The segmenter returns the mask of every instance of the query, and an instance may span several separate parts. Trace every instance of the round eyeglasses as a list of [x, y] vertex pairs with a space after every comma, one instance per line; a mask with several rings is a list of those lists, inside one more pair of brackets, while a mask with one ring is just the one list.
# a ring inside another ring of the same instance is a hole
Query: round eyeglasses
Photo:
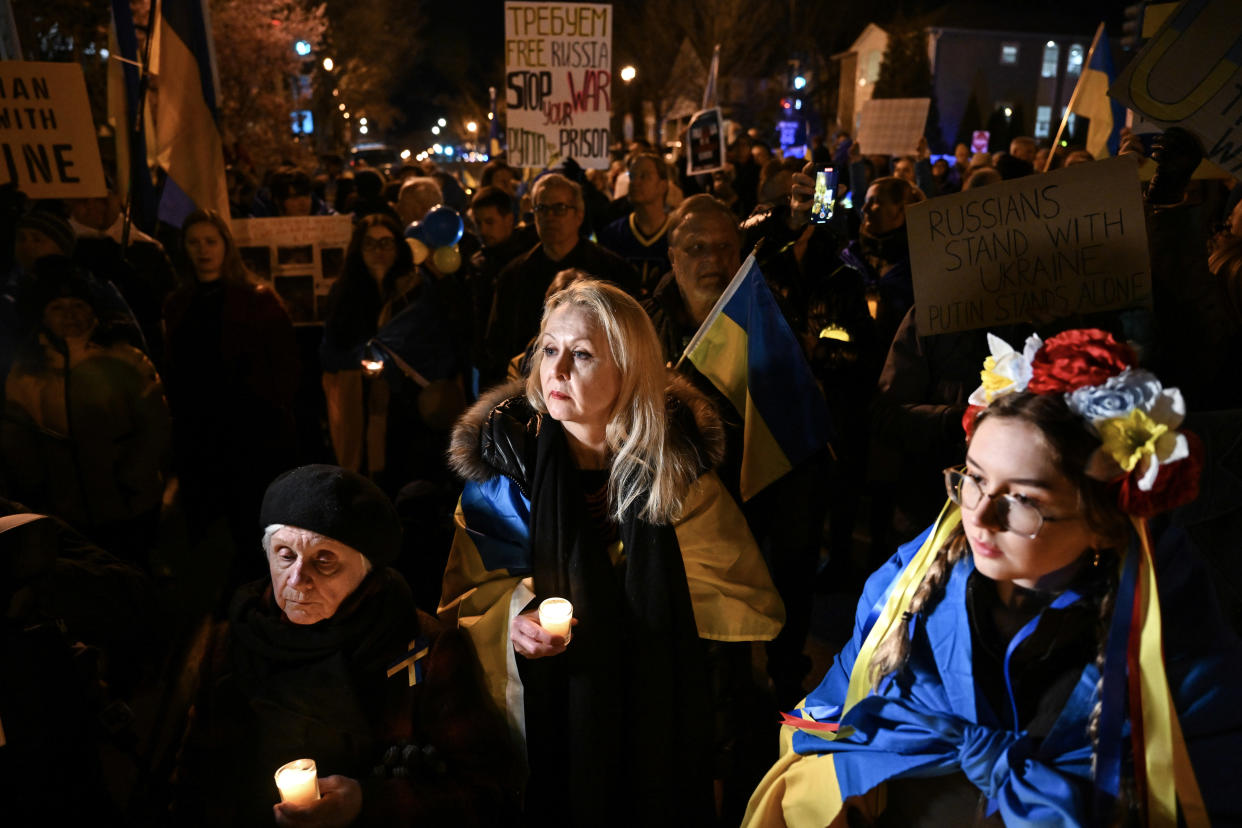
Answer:
[[994, 519], [1002, 530], [1013, 532], [1031, 539], [1036, 538], [1045, 523], [1077, 519], [1078, 515], [1066, 516], [1048, 516], [1041, 513], [1036, 507], [1019, 496], [1010, 494], [992, 495], [985, 492], [974, 477], [966, 473], [964, 467], [956, 467], [943, 470], [948, 497], [956, 504], [965, 509], [973, 510], [979, 507], [983, 499], [987, 498], [994, 506]]

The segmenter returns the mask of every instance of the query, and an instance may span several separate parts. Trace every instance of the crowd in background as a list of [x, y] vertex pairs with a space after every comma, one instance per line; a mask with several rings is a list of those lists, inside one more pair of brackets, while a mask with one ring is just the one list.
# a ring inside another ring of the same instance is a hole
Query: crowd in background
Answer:
[[[833, 443], [746, 503], [739, 497], [741, 416], [691, 368], [684, 370], [726, 421], [720, 479], [743, 513], [785, 606], [786, 626], [757, 659], [766, 677], [754, 679], [750, 646], [712, 656], [724, 729], [712, 735], [721, 824], [734, 823], [775, 748], [775, 710], [791, 708], [819, 680], [805, 651], [818, 593], [852, 607], [867, 575], [925, 527], [944, 502], [941, 469], [961, 462], [966, 447], [961, 422], [988, 347], [982, 330], [926, 337], [918, 329], [905, 210], [914, 203], [1095, 160], [1019, 137], [1005, 151], [932, 158], [924, 140], [904, 157], [871, 156], [845, 133], [813, 140], [807, 158], [782, 157], [752, 131], [735, 135], [722, 171], [688, 177], [682, 154], [639, 141], [617, 150], [609, 170], [584, 170], [571, 160], [536, 175], [492, 159], [475, 180], [427, 161], [381, 171], [325, 156], [315, 170], [228, 171], [231, 218], [350, 214], [354, 228], [320, 325], [294, 325], [277, 290], [248, 272], [224, 217], [201, 211], [151, 237], [128, 223], [116, 188], [104, 198], [32, 203], [9, 187], [3, 194], [0, 330], [3, 415], [0, 431], [0, 516], [37, 512], [57, 519], [37, 532], [15, 527], [0, 586], [12, 617], [37, 625], [60, 617], [53, 644], [81, 642], [104, 654], [84, 680], [83, 661], [6, 632], [5, 698], [31, 706], [30, 719], [62, 740], [33, 763], [79, 752], [115, 823], [139, 813], [154, 822], [178, 796], [175, 775], [183, 709], [195, 693], [182, 684], [201, 617], [224, 618], [235, 589], [266, 575], [256, 525], [265, 490], [280, 472], [307, 463], [332, 463], [372, 479], [391, 500], [406, 531], [392, 565], [408, 582], [419, 611], [436, 614], [462, 484], [445, 459], [454, 422], [493, 387], [524, 378], [531, 369], [546, 298], [582, 278], [607, 280], [643, 305], [673, 366], [746, 255], [752, 251], [828, 402]], [[1242, 607], [1236, 434], [1242, 391], [1231, 370], [1242, 355], [1242, 184], [1192, 177], [1204, 150], [1190, 134], [1171, 129], [1149, 145], [1127, 134], [1121, 151], [1156, 160], [1156, 176], [1144, 189], [1152, 267], [1152, 307], [1056, 319], [1034, 318], [993, 331], [1011, 343], [1076, 327], [1100, 327], [1129, 343], [1166, 384], [1180, 386], [1209, 460], [1199, 501], [1178, 513], [1214, 568], [1218, 593], [1235, 627]], [[408, 230], [446, 207], [465, 225], [452, 256], [414, 243]], [[840, 171], [838, 209], [826, 224], [810, 221], [814, 172], [825, 165]], [[64, 676], [49, 699], [12, 676], [53, 669]], [[121, 780], [106, 772], [96, 755], [102, 744], [133, 765]], [[112, 725], [53, 722], [67, 707]], [[13, 658], [29, 659], [33, 672], [12, 669]]]

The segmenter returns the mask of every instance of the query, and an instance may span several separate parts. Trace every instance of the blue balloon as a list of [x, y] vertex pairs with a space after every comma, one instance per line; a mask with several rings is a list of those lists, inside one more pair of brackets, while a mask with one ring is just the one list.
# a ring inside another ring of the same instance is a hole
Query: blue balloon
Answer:
[[464, 223], [456, 211], [450, 207], [438, 205], [428, 212], [421, 222], [426, 237], [424, 241], [431, 247], [447, 247], [457, 244], [464, 232]]
[[413, 238], [429, 246], [433, 246], [428, 242], [426, 229], [419, 221], [413, 221], [405, 228], [404, 235], [405, 238]]

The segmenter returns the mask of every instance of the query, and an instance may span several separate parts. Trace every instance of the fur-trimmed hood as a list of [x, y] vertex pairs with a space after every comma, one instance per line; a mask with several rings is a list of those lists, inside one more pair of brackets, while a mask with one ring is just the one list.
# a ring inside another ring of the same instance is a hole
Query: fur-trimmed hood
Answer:
[[[529, 475], [533, 470], [536, 437], [544, 416], [535, 410], [526, 399], [524, 381], [515, 381], [491, 389], [460, 417], [453, 430], [448, 456], [449, 467], [464, 480], [482, 483], [501, 473], [511, 479], [529, 496]], [[667, 369], [666, 404], [669, 417], [668, 448], [675, 452], [692, 453], [703, 472], [716, 468], [724, 459], [726, 440], [723, 423], [712, 401], [680, 373]]]

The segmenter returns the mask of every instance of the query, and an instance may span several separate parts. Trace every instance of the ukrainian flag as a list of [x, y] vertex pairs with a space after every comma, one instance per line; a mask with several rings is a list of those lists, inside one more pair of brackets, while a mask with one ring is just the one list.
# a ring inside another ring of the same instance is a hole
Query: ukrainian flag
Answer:
[[167, 197], [184, 194], [188, 198], [178, 211], [187, 214], [195, 207], [215, 210], [227, 220], [229, 211], [222, 140], [218, 127], [217, 94], [218, 89], [211, 35], [205, 0], [161, 0], [156, 45], [158, 56], [153, 56], [151, 62], [158, 79], [158, 94], [154, 111], [156, 162], [168, 175], [160, 218], [177, 225], [185, 217], [170, 214], [168, 208], [174, 200]]
[[743, 264], [685, 350], [682, 359], [687, 359], [728, 398], [744, 420], [744, 440], [740, 487], [744, 502], [829, 443], [830, 425], [826, 403], [798, 341], [780, 311], [752, 254]]
[[1125, 106], [1107, 95], [1115, 74], [1107, 36], [1102, 22], [1098, 27], [1090, 52], [1088, 64], [1082, 72], [1068, 108], [1069, 113], [1090, 119], [1085, 148], [1097, 159], [1115, 156], [1119, 150], [1120, 131], [1125, 122]]

